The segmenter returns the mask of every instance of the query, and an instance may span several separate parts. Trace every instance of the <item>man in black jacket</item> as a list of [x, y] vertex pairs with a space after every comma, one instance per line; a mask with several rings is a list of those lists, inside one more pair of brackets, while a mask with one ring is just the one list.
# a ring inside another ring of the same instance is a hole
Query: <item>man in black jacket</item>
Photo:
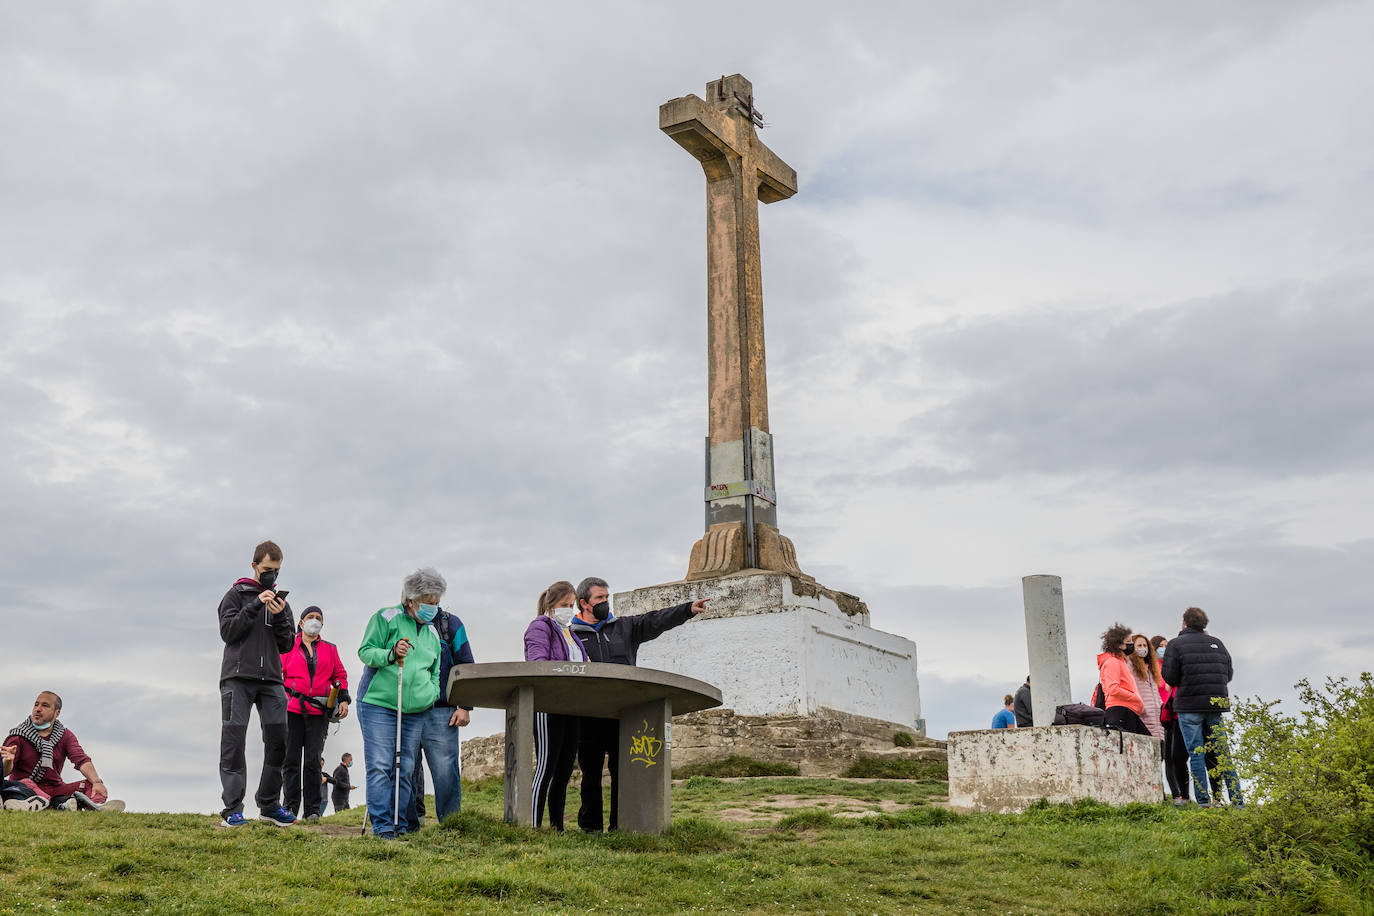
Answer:
[[[706, 611], [707, 598], [652, 612], [621, 618], [614, 617], [610, 612], [608, 583], [601, 579], [588, 576], [576, 588], [578, 612], [572, 619], [570, 628], [581, 641], [589, 662], [636, 665], [638, 646]], [[616, 830], [618, 821], [619, 722], [614, 719], [583, 717], [579, 720], [578, 764], [582, 775], [578, 825], [584, 832], [601, 832], [603, 825], [601, 775], [604, 763], [609, 767], [611, 782], [609, 829]]]
[[1237, 775], [1229, 762], [1222, 716], [1229, 708], [1228, 685], [1233, 676], [1232, 658], [1221, 640], [1207, 633], [1208, 617], [1200, 608], [1190, 607], [1183, 614], [1183, 630], [1167, 644], [1161, 667], [1164, 682], [1177, 688], [1173, 701], [1183, 740], [1190, 754], [1189, 764], [1199, 806], [1210, 807], [1215, 803], [1210, 796], [1205, 750], [1214, 749], [1222, 762], [1222, 774], [1232, 806], [1244, 807]]
[[332, 786], [332, 800], [335, 813], [346, 810], [350, 807], [349, 800], [349, 791], [358, 787], [351, 785], [349, 770], [353, 759], [351, 753], [344, 753], [341, 758], [341, 763], [333, 772], [332, 776], [326, 777], [328, 785]]
[[1033, 716], [1030, 679], [1029, 674], [1024, 684], [1019, 687], [1014, 698], [1013, 712], [1017, 728], [1024, 728], [1033, 726]]
[[250, 712], [256, 705], [265, 743], [263, 767], [255, 799], [263, 818], [281, 827], [295, 824], [295, 816], [280, 804], [286, 736], [286, 699], [282, 675], [281, 654], [289, 651], [294, 643], [294, 626], [288, 603], [273, 590], [284, 554], [276, 543], [266, 540], [254, 549], [251, 578], [238, 579], [221, 600], [218, 610], [219, 629], [224, 645], [220, 682], [221, 714], [220, 774], [222, 785], [222, 826], [233, 827], [246, 823], [242, 813], [247, 780], [246, 737]]

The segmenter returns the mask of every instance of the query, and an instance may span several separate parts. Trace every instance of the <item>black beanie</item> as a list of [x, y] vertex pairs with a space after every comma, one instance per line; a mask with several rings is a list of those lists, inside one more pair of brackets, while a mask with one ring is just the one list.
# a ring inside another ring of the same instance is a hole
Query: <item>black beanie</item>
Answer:
[[317, 606], [312, 605], [304, 609], [300, 614], [299, 621], [303, 621], [305, 617], [312, 613], [320, 614], [321, 620], [323, 620], [323, 611]]

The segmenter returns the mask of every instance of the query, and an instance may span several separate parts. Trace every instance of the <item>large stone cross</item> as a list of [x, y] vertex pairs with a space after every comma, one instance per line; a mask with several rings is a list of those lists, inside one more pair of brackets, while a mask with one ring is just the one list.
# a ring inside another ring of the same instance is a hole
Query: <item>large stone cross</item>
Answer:
[[797, 192], [796, 172], [758, 139], [751, 83], [738, 74], [708, 83], [706, 101], [691, 94], [660, 106], [660, 128], [700, 161], [707, 181], [707, 215], [709, 422], [706, 462], [706, 533], [693, 549], [687, 578], [708, 578], [751, 568], [775, 570], [802, 577], [791, 541], [778, 534], [771, 437], [769, 433], [758, 214], [758, 204], [785, 200]]

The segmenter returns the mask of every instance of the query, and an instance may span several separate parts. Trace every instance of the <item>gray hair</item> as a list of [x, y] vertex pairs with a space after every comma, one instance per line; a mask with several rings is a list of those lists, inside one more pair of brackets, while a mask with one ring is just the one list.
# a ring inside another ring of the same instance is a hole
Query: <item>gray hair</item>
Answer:
[[609, 591], [608, 583], [604, 580], [596, 577], [587, 577], [580, 582], [576, 589], [577, 600], [586, 601], [590, 599], [591, 592], [594, 587], [601, 587], [605, 588]]
[[423, 595], [437, 595], [441, 596], [446, 592], [447, 586], [445, 578], [435, 569], [431, 567], [423, 567], [403, 578], [402, 600], [417, 599]]

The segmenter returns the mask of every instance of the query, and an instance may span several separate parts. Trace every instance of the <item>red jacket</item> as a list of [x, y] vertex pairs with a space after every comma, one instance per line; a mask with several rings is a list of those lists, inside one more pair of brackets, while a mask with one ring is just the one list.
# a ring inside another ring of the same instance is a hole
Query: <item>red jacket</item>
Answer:
[[1116, 706], [1129, 708], [1139, 716], [1144, 712], [1144, 705], [1136, 687], [1133, 673], [1129, 662], [1123, 657], [1110, 653], [1099, 653], [1097, 660], [1107, 709]]
[[[36, 784], [44, 788], [60, 787], [64, 784], [61, 775], [65, 763], [69, 762], [78, 769], [92, 760], [82, 748], [72, 731], [67, 729], [53, 751], [53, 766], [45, 772], [41, 779], [35, 780]], [[16, 735], [6, 737], [3, 743], [17, 749], [13, 769], [8, 778], [14, 780], [29, 778], [40, 759], [38, 751], [30, 742], [21, 737]]]
[[[284, 687], [310, 697], [326, 698], [332, 685], [336, 683], [341, 688], [340, 701], [348, 700], [346, 672], [334, 644], [318, 638], [314, 644], [316, 658], [313, 679], [311, 675], [305, 651], [302, 647], [302, 637], [299, 633], [295, 638], [291, 650], [281, 655]], [[324, 715], [322, 711], [292, 695], [288, 692], [288, 712], [300, 714], [312, 715]]]

